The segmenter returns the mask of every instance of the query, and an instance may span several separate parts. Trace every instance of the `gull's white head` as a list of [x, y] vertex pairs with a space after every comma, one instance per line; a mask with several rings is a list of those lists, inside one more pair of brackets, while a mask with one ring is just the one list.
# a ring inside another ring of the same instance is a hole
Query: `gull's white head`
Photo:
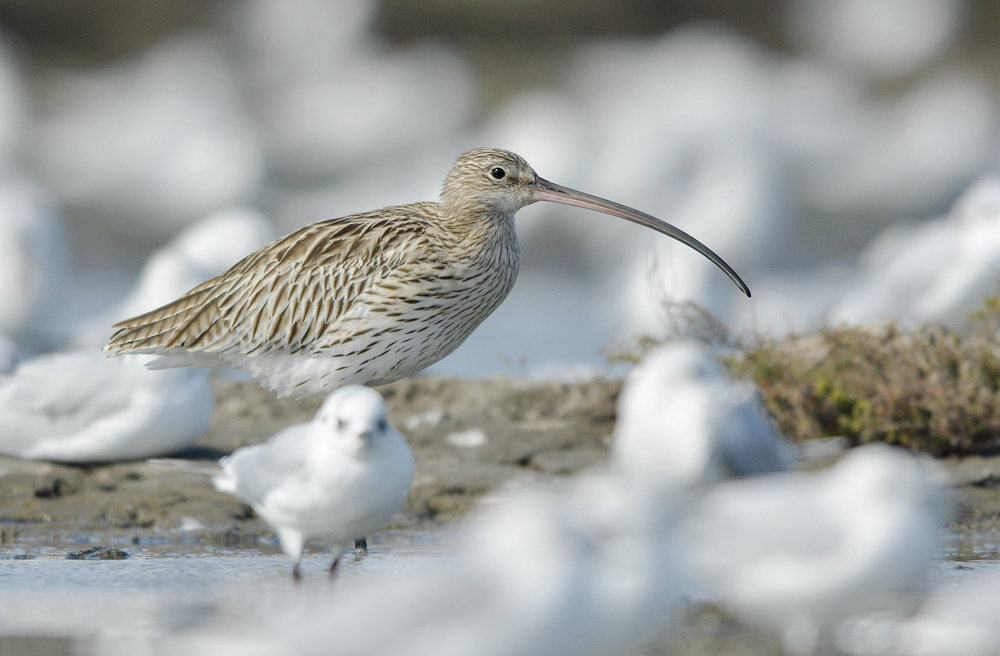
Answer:
[[678, 342], [661, 346], [649, 354], [636, 368], [630, 378], [630, 384], [653, 385], [662, 388], [671, 388], [678, 385], [702, 384], [728, 380], [727, 374], [719, 362], [712, 357], [704, 347], [690, 342]]
[[314, 429], [325, 438], [332, 437], [335, 445], [346, 453], [355, 454], [366, 450], [392, 429], [388, 422], [385, 404], [380, 394], [374, 390], [363, 386], [347, 386], [339, 389], [329, 396], [321, 407], [314, 420]]

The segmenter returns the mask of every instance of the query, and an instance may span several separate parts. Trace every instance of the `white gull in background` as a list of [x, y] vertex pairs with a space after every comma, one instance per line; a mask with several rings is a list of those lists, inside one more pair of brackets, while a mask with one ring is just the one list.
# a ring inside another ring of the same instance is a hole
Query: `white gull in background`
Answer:
[[57, 319], [60, 288], [69, 268], [69, 244], [64, 224], [54, 205], [41, 188], [23, 179], [8, 177], [0, 180], [0, 331], [16, 339], [39, 339], [38, 333], [48, 333], [47, 324]]
[[926, 215], [939, 209], [995, 162], [995, 152], [1000, 135], [997, 100], [985, 81], [972, 72], [946, 70], [921, 78], [897, 97], [867, 101], [857, 106], [851, 129], [844, 139], [821, 160], [797, 172], [804, 200], [823, 217], [841, 216], [845, 222], [841, 229], [870, 229], [873, 217], [909, 217]]
[[20, 356], [19, 350], [12, 339], [0, 332], [0, 376], [11, 373], [16, 369]]
[[795, 449], [780, 433], [770, 419], [754, 384], [732, 381], [720, 364], [703, 346], [690, 342], [676, 342], [659, 347], [647, 355], [628, 378], [618, 400], [618, 416], [611, 449], [612, 465], [625, 475], [666, 491], [678, 491], [730, 477], [761, 474], [792, 469], [795, 465]]
[[885, 231], [863, 254], [860, 269], [847, 292], [833, 306], [829, 313], [829, 323], [866, 324], [894, 320], [910, 326], [925, 323], [939, 323], [951, 326], [963, 326], [969, 312], [980, 305], [983, 298], [1000, 291], [1000, 177], [990, 175], [976, 183], [959, 199], [947, 217], [911, 227], [897, 226]]
[[812, 473], [794, 472], [723, 482], [708, 490], [694, 505], [680, 525], [678, 542], [693, 579], [709, 585], [712, 596], [743, 620], [778, 632], [789, 654], [809, 654], [830, 638], [830, 631], [849, 616], [876, 611], [912, 611], [921, 600], [925, 576], [937, 550], [947, 510], [944, 469], [931, 459], [882, 444], [871, 444], [854, 449], [833, 467]]
[[[112, 461], [170, 455], [191, 446], [207, 429], [215, 407], [207, 370], [149, 371], [144, 365], [151, 359], [143, 356], [109, 360], [101, 352], [76, 351], [43, 355], [23, 362], [17, 370], [0, 382], [0, 453], [26, 458], [73, 462]], [[149, 259], [132, 294], [116, 309], [86, 321], [73, 338], [77, 345], [104, 343], [114, 321], [123, 314], [153, 309], [227, 269], [244, 255], [274, 237], [276, 231], [268, 219], [253, 209], [236, 207], [220, 211], [182, 232], [170, 244]], [[35, 247], [48, 243], [36, 237]]]
[[[489, 575], [491, 607], [468, 618], [465, 626], [450, 619], [449, 637], [462, 637], [466, 644], [450, 643], [454, 656], [465, 653], [501, 656], [563, 654], [570, 656], [627, 653], [643, 647], [666, 632], [673, 621], [680, 588], [672, 552], [663, 547], [663, 533], [670, 524], [673, 506], [657, 502], [623, 478], [615, 475], [581, 475], [568, 484], [550, 489], [531, 487], [488, 504], [471, 528], [467, 563], [474, 569]], [[424, 636], [423, 653], [434, 654], [433, 625]], [[465, 635], [468, 626], [476, 627]]]
[[123, 316], [132, 316], [153, 310], [177, 298], [198, 285], [223, 273], [245, 256], [278, 236], [276, 228], [268, 218], [254, 208], [237, 206], [214, 212], [182, 231], [168, 244], [148, 258], [139, 274], [139, 278], [129, 295], [109, 310], [87, 320], [75, 338], [77, 343], [92, 345], [103, 345], [111, 331], [111, 326]]
[[402, 505], [408, 492], [414, 471], [413, 455], [404, 437], [389, 424], [383, 399], [375, 390], [360, 386], [344, 386], [329, 396], [311, 422], [296, 425], [279, 432], [266, 443], [240, 448], [214, 465], [200, 466], [182, 461], [157, 463], [212, 474], [212, 482], [218, 490], [237, 497], [249, 504], [278, 534], [283, 552], [294, 561], [293, 577], [300, 579], [299, 565], [307, 541], [316, 540], [330, 547], [334, 555], [332, 575], [344, 550], [354, 546], [356, 539], [369, 535], [385, 526]]
[[391, 161], [402, 152], [411, 154], [452, 139], [472, 118], [474, 82], [469, 64], [458, 51], [442, 43], [429, 42], [393, 47], [380, 42], [371, 27], [378, 6], [369, 0], [297, 0], [292, 4], [270, 0], [258, 0], [247, 4], [240, 23], [242, 40], [251, 65], [251, 88], [256, 112], [274, 171], [279, 179], [313, 183]]
[[796, 0], [790, 4], [789, 18], [791, 37], [800, 45], [845, 68], [877, 80], [897, 80], [914, 74], [940, 56], [954, 43], [964, 16], [962, 3], [957, 0]]
[[17, 55], [5, 35], [0, 34], [0, 170], [9, 169], [14, 162], [19, 162], [26, 153], [26, 137], [30, 135], [32, 127], [29, 117], [31, 110], [27, 86], [20, 69]]
[[[705, 26], [684, 27], [649, 42], [636, 41], [589, 46], [578, 54], [570, 77], [595, 136], [587, 185], [612, 198], [619, 194], [632, 199], [634, 205], [690, 231], [712, 234], [723, 241], [715, 247], [737, 261], [740, 271], [752, 271], [771, 262], [787, 243], [788, 203], [782, 156], [771, 125], [774, 67], [760, 48], [729, 30]], [[726, 290], [714, 285], [708, 270], [679, 250], [656, 244], [652, 276], [649, 264], [650, 242], [625, 226], [616, 226], [613, 233], [592, 234], [589, 243], [592, 258], [620, 269], [629, 281], [623, 285], [631, 293], [615, 297], [631, 333], [654, 333], [662, 324], [659, 299], [694, 300], [725, 320], [735, 303]]]
[[44, 355], [22, 362], [12, 374], [0, 377], [0, 453], [23, 458], [80, 463], [139, 459], [175, 453], [192, 445], [208, 428], [214, 409], [214, 397], [204, 372], [186, 370], [148, 371], [144, 366], [150, 357], [136, 356], [112, 360], [96, 351]]
[[61, 202], [76, 212], [89, 213], [107, 229], [146, 243], [155, 243], [206, 213], [234, 203], [245, 202], [257, 191], [263, 175], [263, 154], [255, 130], [241, 106], [234, 74], [219, 42], [199, 35], [183, 35], [163, 41], [134, 60], [117, 63], [98, 70], [62, 74], [53, 78], [48, 104], [42, 107], [36, 155], [42, 176]]

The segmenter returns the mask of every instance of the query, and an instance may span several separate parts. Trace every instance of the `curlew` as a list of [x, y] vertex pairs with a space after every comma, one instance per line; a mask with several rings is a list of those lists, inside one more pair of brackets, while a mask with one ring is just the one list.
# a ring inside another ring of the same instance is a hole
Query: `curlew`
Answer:
[[594, 210], [641, 224], [684, 243], [717, 264], [748, 297], [749, 289], [730, 266], [698, 240], [669, 224], [626, 206], [551, 183], [537, 175], [527, 162], [515, 153], [494, 149], [476, 149], [461, 156], [446, 177], [439, 202], [421, 202], [312, 223], [255, 251], [224, 273], [158, 309], [118, 323], [106, 349], [113, 355], [135, 353], [159, 355], [150, 368], [227, 365], [246, 371], [282, 396], [319, 396], [347, 384], [380, 385], [414, 374], [452, 353], [507, 296], [514, 283], [520, 261], [513, 217], [518, 210], [536, 201], [550, 201]]

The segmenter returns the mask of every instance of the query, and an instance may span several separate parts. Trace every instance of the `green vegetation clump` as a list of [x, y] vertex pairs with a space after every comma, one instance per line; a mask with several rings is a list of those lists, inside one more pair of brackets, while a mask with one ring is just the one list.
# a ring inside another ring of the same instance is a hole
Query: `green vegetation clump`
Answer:
[[1000, 343], [996, 340], [1000, 319], [1000, 298], [991, 297], [971, 316], [965, 330], [955, 331], [936, 326], [904, 331], [891, 324], [877, 328], [845, 327], [824, 330], [814, 335], [759, 342], [728, 361], [735, 374], [753, 378], [760, 387], [763, 399], [778, 425], [795, 440], [843, 434], [856, 443], [883, 441], [940, 455], [976, 453], [1000, 447]]
[[[726, 346], [733, 349], [727, 363], [737, 377], [751, 378], [759, 385], [763, 400], [779, 427], [790, 437], [797, 440], [842, 435], [856, 444], [883, 441], [939, 455], [980, 453], [1000, 448], [1000, 298], [991, 296], [977, 312], [973, 312], [962, 331], [930, 326], [907, 330], [891, 324], [875, 327], [839, 327], [804, 336], [796, 335], [775, 339], [732, 339]], [[647, 350], [656, 340], [646, 340], [638, 345], [639, 352]]]

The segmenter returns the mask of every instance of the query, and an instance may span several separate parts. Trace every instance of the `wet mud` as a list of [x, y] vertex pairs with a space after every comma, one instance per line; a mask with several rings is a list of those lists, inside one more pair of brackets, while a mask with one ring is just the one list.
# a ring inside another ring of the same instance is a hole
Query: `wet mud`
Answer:
[[[593, 381], [581, 384], [535, 383], [506, 379], [467, 381], [416, 377], [379, 388], [388, 403], [391, 422], [409, 438], [418, 465], [412, 489], [397, 527], [431, 525], [458, 517], [485, 493], [511, 480], [569, 475], [606, 460], [614, 419], [614, 404], [621, 384], [611, 381]], [[57, 548], [85, 536], [103, 536], [117, 544], [124, 538], [142, 543], [181, 534], [184, 540], [229, 547], [252, 546], [273, 537], [263, 522], [244, 503], [214, 490], [206, 476], [155, 466], [142, 461], [81, 466], [0, 458], [0, 556], [31, 555], [33, 549]], [[212, 461], [239, 447], [264, 441], [285, 427], [312, 419], [321, 401], [281, 399], [252, 382], [215, 381], [217, 407], [211, 427], [195, 447], [176, 457]]]

